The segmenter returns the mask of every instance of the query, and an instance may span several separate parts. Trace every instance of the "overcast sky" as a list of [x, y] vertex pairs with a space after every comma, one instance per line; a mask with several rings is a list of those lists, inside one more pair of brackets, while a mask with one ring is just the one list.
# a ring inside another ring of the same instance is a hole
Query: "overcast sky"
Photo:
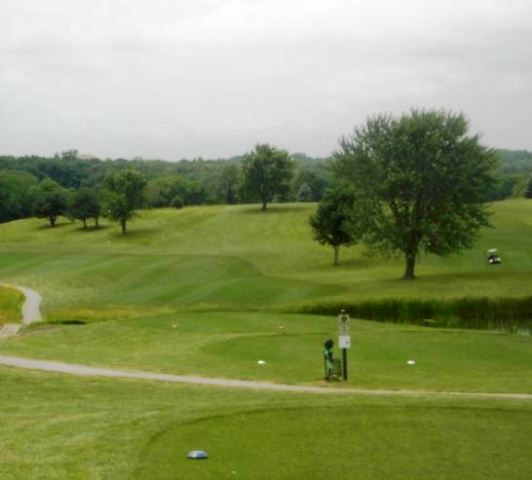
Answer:
[[217, 158], [240, 154], [252, 149], [257, 142], [268, 142], [295, 152], [304, 152], [312, 156], [326, 156], [337, 147], [337, 139], [365, 121], [367, 116], [383, 112], [398, 114], [414, 107], [441, 108], [464, 112], [470, 120], [472, 132], [481, 133], [486, 146], [532, 150], [532, 0], [223, 0], [0, 0], [0, 154], [51, 154], [72, 148], [101, 157], [141, 157], [173, 160], [196, 157]]

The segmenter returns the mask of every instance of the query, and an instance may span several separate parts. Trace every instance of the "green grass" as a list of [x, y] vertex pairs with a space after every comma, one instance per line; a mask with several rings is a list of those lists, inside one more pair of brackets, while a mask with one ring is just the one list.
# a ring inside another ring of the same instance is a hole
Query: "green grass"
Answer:
[[[489, 409], [472, 411], [467, 408], [452, 406], [435, 409], [431, 406], [415, 406], [409, 409], [398, 405], [333, 406], [324, 405], [320, 407], [297, 407], [232, 414], [222, 417], [209, 418], [170, 428], [149, 447], [146, 459], [139, 470], [140, 476], [173, 479], [177, 470], [185, 478], [194, 478], [208, 471], [211, 478], [230, 478], [234, 476], [257, 479], [285, 478], [289, 479], [324, 478], [348, 478], [354, 474], [357, 479], [392, 478], [495, 478], [506, 474], [513, 479], [530, 473], [529, 464], [522, 456], [526, 454], [527, 436], [519, 422], [528, 422], [527, 413], [518, 411], [501, 415], [499, 411]], [[182, 451], [191, 443], [204, 446], [212, 455], [211, 465], [206, 466], [185, 461], [172, 455], [176, 451]], [[257, 469], [263, 458], [276, 459], [265, 468]], [[486, 443], [475, 442], [473, 438], [488, 438]], [[161, 458], [172, 458], [165, 463]], [[311, 422], [302, 418], [312, 417]], [[469, 436], [470, 444], [464, 442]]]
[[[316, 316], [288, 315], [254, 312], [212, 312], [196, 313], [184, 312], [135, 317], [129, 316], [107, 321], [88, 319], [74, 315], [69, 319], [93, 322], [82, 325], [55, 324], [32, 328], [23, 336], [5, 340], [0, 347], [0, 353], [86, 364], [172, 373], [261, 380], [286, 383], [323, 385], [322, 342], [329, 337], [336, 340], [335, 319]], [[354, 320], [351, 329], [353, 347], [349, 353], [350, 375], [348, 385], [356, 387], [453, 391], [532, 392], [532, 351], [530, 337], [489, 331], [432, 329], [422, 327], [386, 324]], [[418, 362], [413, 367], [406, 364], [410, 358]], [[266, 366], [257, 365], [257, 360], [266, 360]]]
[[12, 288], [0, 285], [0, 325], [7, 323], [18, 323], [21, 319], [21, 308], [24, 298], [23, 294]]
[[[274, 205], [265, 215], [255, 206], [216, 206], [144, 211], [130, 226], [130, 234], [122, 238], [116, 225], [87, 231], [65, 221], [53, 230], [36, 218], [0, 225], [0, 281], [33, 287], [43, 295], [45, 323], [24, 329], [21, 335], [0, 341], [0, 353], [104, 366], [323, 386], [321, 344], [326, 337], [336, 338], [335, 311], [343, 304], [399, 302], [455, 302], [465, 298], [482, 304], [481, 296], [514, 303], [532, 295], [532, 202], [517, 200], [494, 204], [494, 229], [484, 229], [473, 249], [448, 258], [422, 257], [415, 282], [402, 282], [402, 260], [371, 257], [359, 245], [341, 252], [342, 266], [332, 267], [332, 251], [313, 242], [307, 220], [315, 205]], [[356, 478], [531, 478], [530, 431], [532, 424], [531, 402], [427, 399], [423, 397], [408, 399], [338, 396], [293, 395], [86, 378], [73, 378], [0, 368], [0, 475], [1, 479], [200, 478], [348, 478], [356, 471]], [[349, 385], [354, 387], [445, 391], [532, 392], [532, 352], [530, 335], [484, 330], [450, 329], [353, 320]], [[206, 448], [212, 456], [207, 462], [189, 462], [183, 455], [192, 448]], [[504, 264], [488, 268], [483, 261], [485, 249], [498, 247]], [[287, 313], [333, 304], [328, 316]], [[12, 307], [0, 306], [1, 313], [14, 312]]]
[[[0, 418], [0, 469], [2, 480], [97, 479], [259, 479], [282, 478], [299, 479], [352, 478], [369, 479], [455, 478], [480, 479], [528, 479], [532, 474], [529, 452], [532, 423], [532, 405], [522, 402], [440, 400], [424, 398], [409, 399], [286, 394], [244, 391], [144, 382], [80, 378], [0, 368], [0, 400], [4, 413]], [[211, 457], [205, 461], [189, 461], [185, 456], [191, 449], [205, 449]]]
[[[33, 285], [46, 295], [45, 310], [72, 305], [88, 307], [122, 307], [133, 302], [140, 304], [185, 306], [202, 304], [211, 309], [249, 309], [266, 308], [297, 309], [316, 302], [342, 303], [385, 298], [408, 299], [434, 299], [485, 296], [499, 298], [529, 296], [532, 280], [532, 212], [532, 202], [514, 200], [495, 204], [493, 222], [496, 228], [483, 230], [474, 249], [446, 258], [428, 256], [421, 258], [418, 268], [418, 281], [402, 282], [403, 260], [370, 257], [360, 245], [342, 250], [342, 266], [332, 267], [332, 250], [313, 242], [307, 220], [315, 205], [274, 205], [268, 213], [259, 212], [256, 206], [217, 206], [145, 211], [131, 225], [130, 234], [123, 238], [115, 225], [98, 230], [83, 231], [78, 224], [63, 223], [53, 230], [37, 219], [14, 222], [0, 226], [0, 278]], [[484, 251], [491, 247], [498, 247], [504, 263], [496, 267], [485, 266]]]
[[[319, 383], [322, 373], [320, 347], [326, 337], [336, 338], [335, 311], [339, 301], [363, 302], [369, 294], [357, 288], [361, 283], [374, 290], [372, 302], [383, 302], [392, 297], [398, 302], [421, 302], [430, 289], [433, 301], [456, 301], [473, 285], [477, 294], [496, 290], [500, 295], [529, 294], [532, 283], [532, 245], [522, 240], [532, 229], [529, 219], [532, 204], [522, 200], [495, 204], [494, 229], [485, 230], [477, 248], [450, 259], [427, 257], [420, 266], [420, 280], [405, 283], [394, 275], [401, 273], [401, 262], [366, 257], [359, 246], [345, 253], [345, 265], [339, 269], [330, 264], [330, 251], [312, 242], [307, 220], [313, 205], [275, 205], [266, 214], [251, 206], [219, 206], [145, 211], [131, 224], [131, 234], [123, 238], [115, 227], [84, 231], [76, 224], [65, 223], [53, 230], [36, 219], [0, 225], [0, 278], [37, 288], [43, 294], [45, 315], [49, 324], [27, 330], [24, 336], [2, 341], [0, 352], [43, 358], [138, 369], [296, 383]], [[350, 383], [355, 386], [420, 389], [531, 392], [532, 354], [529, 336], [485, 332], [374, 324], [361, 321], [354, 323]], [[309, 308], [321, 302], [335, 306], [327, 318], [281, 313], [298, 306]], [[497, 268], [484, 266], [483, 252], [489, 246], [499, 246], [505, 263]], [[414, 369], [406, 367], [406, 360], [413, 358], [418, 362]], [[261, 357], [268, 362], [263, 369], [256, 366]], [[490, 288], [479, 290], [478, 283], [490, 284]]]

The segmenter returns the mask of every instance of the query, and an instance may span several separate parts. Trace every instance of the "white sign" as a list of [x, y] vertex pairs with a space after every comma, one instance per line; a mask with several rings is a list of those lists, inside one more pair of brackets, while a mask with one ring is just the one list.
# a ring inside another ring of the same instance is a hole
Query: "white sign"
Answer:
[[351, 337], [348, 335], [340, 335], [339, 338], [338, 345], [339, 343], [339, 348], [343, 349], [346, 348], [351, 348]]
[[350, 318], [348, 314], [343, 311], [342, 312], [338, 317], [339, 335], [344, 336], [348, 335], [349, 333], [349, 328]]

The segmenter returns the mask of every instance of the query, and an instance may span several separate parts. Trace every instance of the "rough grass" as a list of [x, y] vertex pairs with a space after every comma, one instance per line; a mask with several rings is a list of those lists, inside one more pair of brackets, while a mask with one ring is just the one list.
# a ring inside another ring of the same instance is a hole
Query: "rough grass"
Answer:
[[0, 285], [0, 325], [7, 323], [17, 323], [21, 321], [21, 307], [24, 300], [24, 295], [16, 289]]
[[342, 309], [349, 311], [353, 316], [370, 320], [383, 321], [388, 321], [396, 323], [408, 323], [431, 326], [489, 329], [529, 332], [532, 330], [532, 297], [504, 298], [490, 298], [478, 296], [443, 300], [401, 299], [388, 299], [368, 300], [355, 303], [347, 301], [322, 302], [310, 303], [294, 310], [304, 313], [311, 313], [325, 315], [334, 315]]

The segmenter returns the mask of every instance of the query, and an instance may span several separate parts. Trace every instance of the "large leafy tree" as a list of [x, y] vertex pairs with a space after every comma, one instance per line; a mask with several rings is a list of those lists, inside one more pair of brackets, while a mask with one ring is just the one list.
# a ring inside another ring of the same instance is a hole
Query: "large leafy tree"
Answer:
[[31, 193], [38, 182], [34, 176], [28, 173], [8, 170], [0, 170], [0, 223], [5, 222], [24, 217], [30, 216], [32, 212], [32, 198]]
[[33, 192], [33, 212], [36, 217], [48, 219], [51, 227], [54, 227], [56, 223], [57, 217], [66, 213], [67, 201], [67, 191], [54, 181], [50, 179], [43, 179]]
[[288, 195], [293, 174], [294, 169], [293, 162], [287, 151], [281, 150], [267, 144], [258, 144], [253, 152], [247, 155], [242, 166], [242, 179], [244, 192], [250, 197], [258, 197], [262, 204], [262, 211], [267, 210], [267, 204], [271, 202], [276, 196], [281, 197]]
[[365, 242], [383, 252], [401, 252], [405, 259], [404, 279], [415, 279], [415, 267], [419, 254], [424, 251], [444, 256], [470, 246], [479, 228], [489, 224], [489, 211], [485, 202], [495, 182], [496, 157], [494, 152], [479, 144], [479, 136], [468, 136], [468, 123], [464, 115], [437, 111], [413, 111], [398, 118], [380, 116], [370, 119], [350, 136], [340, 139], [340, 148], [335, 154], [334, 168], [337, 174], [351, 182], [357, 193], [357, 198], [364, 202]]
[[239, 167], [234, 164], [228, 164], [223, 167], [219, 174], [217, 181], [216, 189], [218, 192], [219, 198], [228, 204], [235, 204], [237, 201], [237, 194], [239, 178]]
[[143, 190], [146, 184], [146, 181], [142, 174], [135, 170], [129, 169], [108, 175], [104, 181], [104, 185], [107, 191], [106, 198], [106, 214], [112, 220], [118, 222], [121, 226], [122, 234], [125, 235], [127, 230], [127, 222], [133, 218], [136, 209], [141, 208], [143, 201]]
[[316, 213], [312, 215], [309, 220], [313, 233], [314, 239], [321, 244], [332, 246], [334, 251], [334, 265], [339, 265], [339, 250], [342, 245], [347, 246], [351, 245], [356, 242], [356, 218], [354, 214], [356, 200], [353, 191], [347, 188], [341, 188], [327, 191], [318, 206]]
[[71, 194], [68, 200], [68, 212], [71, 217], [82, 221], [85, 230], [87, 227], [87, 220], [91, 218], [94, 219], [95, 225], [97, 228], [99, 225], [99, 218], [101, 214], [101, 202], [99, 192], [95, 189], [84, 187], [72, 193]]

